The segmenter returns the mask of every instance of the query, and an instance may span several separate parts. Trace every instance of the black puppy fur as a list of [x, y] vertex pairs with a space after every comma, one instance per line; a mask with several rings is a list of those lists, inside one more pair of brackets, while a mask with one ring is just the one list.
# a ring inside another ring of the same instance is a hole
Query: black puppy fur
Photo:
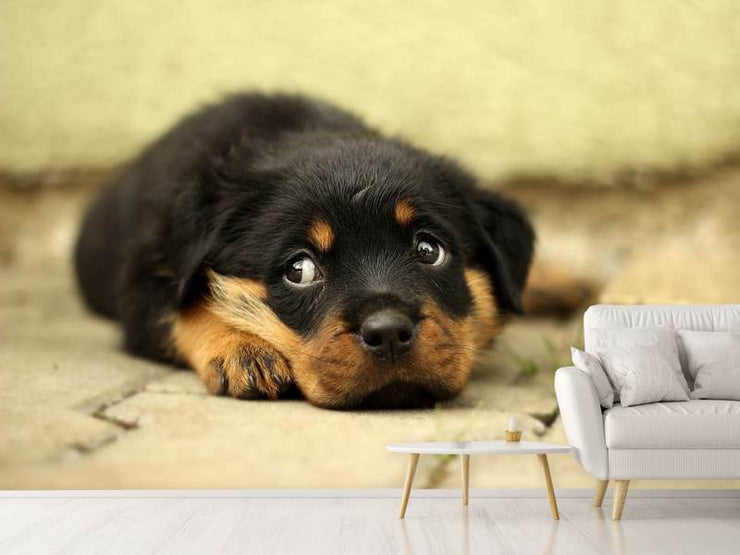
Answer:
[[[473, 178], [451, 161], [427, 153], [398, 140], [385, 138], [350, 114], [329, 104], [300, 96], [240, 94], [189, 116], [150, 147], [99, 195], [86, 216], [74, 256], [82, 295], [91, 309], [122, 324], [126, 350], [138, 356], [174, 362], [192, 361], [172, 343], [173, 324], [183, 312], [212, 296], [213, 275], [238, 278], [264, 287], [263, 302], [299, 340], [308, 341], [334, 319], [345, 333], [356, 336], [368, 315], [390, 306], [417, 325], [424, 316], [424, 301], [438, 308], [443, 321], [460, 322], [471, 316], [475, 299], [466, 280], [466, 270], [477, 269], [488, 277], [495, 300], [495, 319], [520, 311], [520, 298], [532, 256], [534, 233], [522, 211], [512, 202], [476, 186]], [[371, 397], [374, 406], [384, 406], [382, 391], [393, 391], [388, 406], [422, 405], [458, 392], [425, 378], [414, 385], [424, 390], [426, 402], [418, 402], [418, 394], [392, 380], [375, 385], [365, 382], [361, 393], [352, 393], [352, 375], [343, 392], [316, 404], [343, 408], [358, 406]], [[286, 268], [302, 256], [311, 257], [321, 278], [308, 286], [297, 286], [285, 279]], [[441, 246], [448, 254], [439, 267], [420, 261], [418, 243], [423, 240]], [[317, 222], [327, 225], [331, 246], [323, 252], [307, 239]], [[353, 350], [357, 368], [373, 365], [380, 373], [385, 364], [403, 365], [403, 360], [380, 361]], [[408, 221], [392, 217], [401, 201], [409, 207]], [[321, 380], [321, 355], [316, 355], [316, 380]], [[291, 353], [280, 352], [291, 372]], [[214, 357], [223, 362], [227, 353]]]

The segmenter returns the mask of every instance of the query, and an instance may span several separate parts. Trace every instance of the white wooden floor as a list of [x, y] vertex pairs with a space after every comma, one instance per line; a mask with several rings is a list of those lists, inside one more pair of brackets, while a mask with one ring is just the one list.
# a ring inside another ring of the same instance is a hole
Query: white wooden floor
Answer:
[[560, 498], [561, 521], [553, 521], [545, 498], [472, 498], [468, 510], [462, 507], [458, 498], [411, 497], [406, 520], [397, 519], [398, 499], [390, 497], [372, 498], [166, 497], [120, 497], [12, 498], [8, 492], [0, 499], [0, 553], [130, 553], [367, 554], [431, 554], [554, 553], [701, 554], [740, 554], [740, 497], [701, 498], [689, 497], [659, 498], [629, 497], [622, 522], [609, 521], [608, 497], [602, 510], [591, 508], [589, 498]]

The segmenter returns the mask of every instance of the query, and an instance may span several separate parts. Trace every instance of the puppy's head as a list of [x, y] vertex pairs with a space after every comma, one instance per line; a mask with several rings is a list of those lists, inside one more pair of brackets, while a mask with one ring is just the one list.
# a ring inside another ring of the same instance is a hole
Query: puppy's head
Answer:
[[469, 380], [474, 351], [494, 337], [502, 314], [519, 311], [519, 298], [531, 258], [533, 231], [517, 207], [504, 199], [476, 188], [470, 177], [455, 165], [396, 142], [367, 139], [344, 139], [295, 149], [260, 168], [250, 168], [252, 185], [230, 189], [221, 227], [206, 256], [216, 308], [235, 325], [274, 343], [290, 362], [296, 383], [308, 400], [317, 405], [335, 408], [383, 408], [428, 406], [458, 394]]

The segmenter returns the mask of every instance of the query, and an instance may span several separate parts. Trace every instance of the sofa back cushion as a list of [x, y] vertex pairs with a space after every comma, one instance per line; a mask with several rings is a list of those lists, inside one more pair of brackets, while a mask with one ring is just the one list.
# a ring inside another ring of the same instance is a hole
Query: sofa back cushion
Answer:
[[692, 399], [725, 399], [740, 400], [740, 332], [706, 332], [687, 330], [679, 330], [677, 334], [686, 358], [688, 370], [694, 381], [694, 388], [690, 395]]
[[[594, 330], [605, 329], [625, 329], [667, 327], [677, 330], [688, 330], [710, 332], [740, 332], [740, 304], [730, 304], [726, 305], [593, 305], [584, 313], [584, 331], [585, 351], [596, 355]], [[688, 369], [686, 354], [679, 343], [679, 358], [684, 375], [687, 379], [689, 386], [693, 388], [693, 379]]]

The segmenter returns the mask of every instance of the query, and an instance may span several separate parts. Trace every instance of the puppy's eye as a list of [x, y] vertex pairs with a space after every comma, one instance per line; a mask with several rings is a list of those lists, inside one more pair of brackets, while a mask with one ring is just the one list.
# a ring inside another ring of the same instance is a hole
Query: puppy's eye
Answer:
[[289, 262], [285, 267], [284, 276], [287, 281], [295, 285], [309, 285], [317, 282], [322, 279], [322, 274], [314, 262], [309, 256], [304, 254], [296, 257]]
[[417, 238], [416, 245], [416, 253], [422, 263], [434, 266], [439, 266], [443, 264], [447, 257], [446, 251], [439, 242], [429, 235], [421, 235]]

